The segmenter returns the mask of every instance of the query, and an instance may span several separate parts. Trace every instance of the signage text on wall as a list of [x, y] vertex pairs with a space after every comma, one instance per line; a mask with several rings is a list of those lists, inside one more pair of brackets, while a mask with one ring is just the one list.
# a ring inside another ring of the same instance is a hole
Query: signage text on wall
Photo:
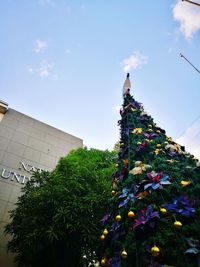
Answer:
[[25, 163], [21, 161], [19, 165], [19, 170], [21, 170], [28, 173], [29, 175], [27, 176], [23, 174], [19, 173], [15, 171], [9, 170], [5, 168], [1, 169], [1, 173], [0, 174], [1, 178], [6, 179], [8, 179], [12, 181], [17, 181], [19, 183], [24, 184], [31, 179], [30, 174], [36, 171], [42, 172], [44, 170], [42, 169], [29, 164]]

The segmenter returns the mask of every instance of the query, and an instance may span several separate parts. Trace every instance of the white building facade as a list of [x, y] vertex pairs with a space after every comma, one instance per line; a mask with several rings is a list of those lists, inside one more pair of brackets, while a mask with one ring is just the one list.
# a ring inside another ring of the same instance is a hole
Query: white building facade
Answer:
[[83, 140], [39, 121], [17, 111], [8, 107], [7, 103], [0, 101], [0, 267], [11, 267], [15, 266], [13, 260], [13, 255], [7, 253], [6, 248], [9, 237], [4, 235], [4, 227], [9, 221], [9, 215], [8, 211], [13, 209], [18, 197], [21, 193], [21, 187], [31, 178], [31, 172], [37, 169], [46, 170], [52, 170], [56, 165], [60, 157], [65, 156], [73, 149], [83, 147]]

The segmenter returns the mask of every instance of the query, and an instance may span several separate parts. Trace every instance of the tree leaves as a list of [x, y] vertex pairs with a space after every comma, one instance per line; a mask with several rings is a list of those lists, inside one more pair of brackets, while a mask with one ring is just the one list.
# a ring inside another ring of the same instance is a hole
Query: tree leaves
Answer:
[[[23, 195], [19, 198], [15, 209], [11, 213], [11, 221], [6, 227], [6, 233], [11, 234], [13, 239], [9, 242], [8, 248], [10, 251], [18, 253], [17, 258], [18, 264], [22, 266], [60, 266], [64, 264], [67, 266], [78, 266], [82, 260], [81, 251], [86, 251], [92, 255], [98, 241], [96, 234], [100, 220], [106, 207], [106, 201], [110, 193], [110, 177], [114, 170], [114, 163], [115, 153], [113, 152], [84, 148], [72, 151], [67, 157], [61, 159], [53, 172], [34, 173], [31, 181], [27, 183], [23, 189]], [[65, 251], [63, 255], [60, 251]], [[89, 252], [90, 248], [94, 249]]]

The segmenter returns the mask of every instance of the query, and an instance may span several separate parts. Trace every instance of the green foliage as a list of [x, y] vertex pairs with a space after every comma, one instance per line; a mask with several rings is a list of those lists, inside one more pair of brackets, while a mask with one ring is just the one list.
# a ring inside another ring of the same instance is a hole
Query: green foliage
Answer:
[[[122, 117], [119, 123], [121, 127], [121, 133], [120, 148], [118, 158], [118, 169], [113, 178], [113, 189], [117, 192], [109, 201], [109, 207], [106, 212], [109, 218], [102, 227], [108, 229], [109, 233], [101, 245], [101, 258], [105, 258], [107, 266], [112, 267], [156, 267], [171, 266], [180, 267], [184, 266], [191, 267], [199, 266], [197, 262], [200, 255], [200, 251], [195, 255], [194, 253], [186, 254], [186, 250], [190, 248], [187, 239], [191, 238], [199, 243], [196, 248], [200, 250], [200, 187], [199, 183], [200, 177], [200, 167], [197, 166], [198, 161], [191, 155], [185, 152], [185, 149], [177, 144], [166, 135], [164, 130], [158, 127], [150, 116], [144, 112], [142, 105], [135, 101], [130, 94], [126, 94], [121, 112]], [[194, 201], [194, 205], [195, 213], [188, 216], [184, 216], [181, 210], [177, 211], [169, 211], [164, 215], [160, 212], [160, 208], [170, 203], [179, 196], [183, 196]], [[156, 185], [156, 181], [148, 180], [148, 175], [153, 175], [153, 172], [157, 173], [161, 178], [163, 174], [168, 175], [170, 184], [166, 185], [161, 185], [157, 188], [152, 188], [152, 184]], [[141, 217], [140, 213], [150, 206], [158, 216], [136, 226], [137, 221]], [[132, 195], [132, 199], [120, 207], [119, 204], [129, 197], [121, 197], [126, 189], [131, 190]], [[151, 247], [155, 244], [160, 250], [159, 256], [155, 257], [151, 253]], [[175, 220], [181, 221], [183, 226], [179, 231], [173, 225]], [[115, 215], [121, 214], [122, 219], [116, 228]], [[127, 259], [122, 259], [121, 252], [125, 249], [128, 254]], [[132, 220], [127, 215], [131, 209], [136, 215]], [[191, 183], [183, 187], [182, 181], [186, 182], [191, 181]], [[146, 184], [151, 184], [151, 186], [146, 188]]]
[[27, 183], [23, 189], [23, 195], [17, 200], [16, 209], [11, 212], [11, 221], [6, 227], [6, 233], [11, 234], [12, 239], [9, 243], [8, 248], [11, 252], [17, 253], [16, 259], [19, 265], [24, 267], [29, 266], [33, 267], [48, 266], [66, 266], [70, 267], [83, 266], [82, 260], [84, 255], [88, 256], [84, 261], [88, 264], [97, 244], [97, 238], [96, 233], [105, 208], [106, 200], [110, 194], [110, 178], [114, 168], [115, 153], [113, 152], [84, 148], [72, 151], [68, 156], [61, 159], [53, 172], [34, 173], [31, 181]]

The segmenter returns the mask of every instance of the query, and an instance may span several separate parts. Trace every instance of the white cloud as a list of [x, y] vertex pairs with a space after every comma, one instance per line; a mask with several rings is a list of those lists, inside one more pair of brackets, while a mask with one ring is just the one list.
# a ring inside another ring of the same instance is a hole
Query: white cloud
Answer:
[[194, 155], [198, 158], [200, 159], [200, 116], [192, 125], [188, 127], [183, 135], [176, 140], [177, 142], [178, 143], [185, 146], [187, 151], [188, 151]]
[[40, 66], [37, 70], [38, 73], [40, 77], [46, 77], [50, 75], [54, 66], [54, 65], [52, 62], [51, 64], [45, 61], [42, 61], [40, 64]]
[[28, 71], [31, 75], [34, 71], [32, 67], [28, 67]]
[[129, 70], [140, 68], [142, 65], [147, 64], [148, 60], [148, 57], [137, 51], [134, 52], [134, 53], [127, 58], [125, 59], [121, 62], [121, 66], [123, 67], [123, 71], [126, 72], [131, 71]]
[[31, 74], [36, 74], [40, 76], [41, 78], [50, 77], [54, 79], [52, 80], [57, 80], [59, 79], [58, 74], [54, 72], [54, 63], [48, 63], [47, 61], [44, 61], [40, 62], [40, 63], [39, 67], [34, 68], [32, 67], [28, 67], [28, 72]]
[[173, 18], [180, 23], [180, 25], [179, 29], [186, 39], [191, 39], [194, 35], [194, 34], [200, 30], [200, 8], [187, 2], [183, 2], [182, 0], [177, 0], [176, 4], [174, 5], [172, 10], [173, 14]]
[[36, 39], [34, 51], [37, 53], [41, 53], [42, 52], [48, 47], [48, 43], [46, 41], [40, 40], [38, 39], [37, 41]]

